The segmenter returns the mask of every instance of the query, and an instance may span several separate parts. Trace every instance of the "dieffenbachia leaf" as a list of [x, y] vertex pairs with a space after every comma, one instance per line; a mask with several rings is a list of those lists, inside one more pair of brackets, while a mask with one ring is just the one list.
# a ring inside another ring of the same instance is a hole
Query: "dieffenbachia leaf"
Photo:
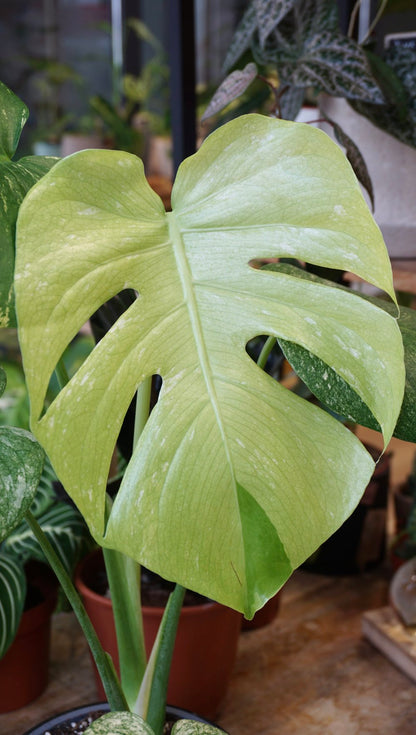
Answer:
[[20, 138], [21, 132], [28, 117], [28, 110], [24, 104], [13, 92], [0, 82], [0, 327], [16, 327], [13, 287], [13, 276], [15, 253], [14, 243], [16, 221], [20, 204], [27, 192], [36, 181], [48, 171], [57, 159], [49, 157], [29, 156], [16, 161], [12, 160]]
[[[327, 413], [283, 388], [255, 365], [246, 352], [246, 344], [258, 334], [269, 334], [301, 345], [327, 363], [351, 385], [379, 422], [387, 443], [393, 431], [404, 392], [403, 346], [395, 318], [352, 293], [251, 266], [256, 259], [294, 258], [321, 266], [352, 271], [394, 297], [389, 259], [382, 239], [343, 152], [321, 131], [307, 125], [248, 114], [217, 129], [179, 169], [172, 194], [172, 212], [166, 213], [159, 197], [149, 188], [139, 159], [116, 151], [84, 151], [61, 161], [28, 195], [19, 216], [16, 280], [20, 340], [32, 410], [32, 428], [46, 450], [59, 477], [101, 543], [119, 549], [154, 571], [244, 612], [249, 618], [284, 582], [289, 574], [351, 514], [373, 472], [374, 462], [355, 436]], [[51, 374], [68, 343], [100, 305], [125, 288], [133, 288], [139, 296], [102, 339], [44, 414], [43, 403]], [[107, 473], [122, 421], [138, 385], [156, 372], [164, 380], [159, 399], [138, 442], [105, 528], [104, 513]]]
[[0, 554], [0, 618], [1, 622], [0, 631], [0, 659], [2, 658], [13, 641], [20, 622], [24, 606], [26, 591], [26, 580], [23, 566], [18, 561], [5, 554]]
[[42, 473], [44, 458], [44, 452], [32, 434], [24, 430], [10, 427], [0, 427], [0, 498], [1, 502], [0, 525], [0, 542], [21, 522], [24, 515], [31, 505], [34, 496]]
[[188, 720], [182, 719], [175, 723], [172, 729], [172, 735], [224, 735], [224, 731], [210, 724], [193, 720]]
[[92, 723], [86, 730], [86, 735], [154, 735], [154, 731], [142, 718], [135, 714], [128, 712], [112, 712], [103, 715]]

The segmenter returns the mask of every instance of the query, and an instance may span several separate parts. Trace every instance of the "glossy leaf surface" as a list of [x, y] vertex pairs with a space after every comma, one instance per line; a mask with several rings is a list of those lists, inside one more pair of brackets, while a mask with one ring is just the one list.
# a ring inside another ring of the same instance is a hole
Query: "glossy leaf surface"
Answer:
[[[73, 571], [74, 564], [79, 558], [80, 550], [87, 550], [87, 535], [85, 526], [82, 519], [76, 509], [63, 502], [55, 502], [41, 515], [36, 519], [70, 575]], [[36, 559], [40, 561], [45, 561], [43, 553], [28, 524], [24, 523], [17, 527], [4, 543], [5, 551], [18, 557]]]
[[102, 716], [91, 724], [85, 731], [87, 735], [154, 735], [152, 728], [141, 718], [134, 714], [127, 712], [112, 712]]
[[[166, 214], [158, 197], [147, 185], [139, 159], [114, 151], [81, 152], [59, 163], [28, 196], [20, 214], [16, 282], [21, 343], [33, 414], [32, 425], [66, 488], [78, 504], [97, 539], [124, 552], [164, 576], [252, 615], [284, 582], [293, 569], [342, 523], [357, 503], [373, 471], [374, 463], [355, 437], [331, 416], [287, 391], [261, 371], [246, 354], [245, 344], [258, 334], [270, 334], [299, 344], [323, 359], [351, 385], [381, 424], [387, 442], [392, 434], [403, 396], [403, 346], [395, 319], [351, 293], [252, 267], [254, 259], [288, 257], [354, 272], [393, 295], [391, 273], [384, 244], [343, 153], [324, 133], [308, 126], [251, 115], [236, 119], [216, 131], [179, 169], [172, 196], [173, 212]], [[43, 402], [51, 373], [66, 346], [87, 319], [103, 303], [126, 287], [136, 289], [138, 298], [101, 341], [43, 416]], [[141, 436], [112, 509], [107, 528], [104, 524], [105, 489], [110, 460], [123, 418], [139, 383], [156, 372], [164, 379], [160, 397]]]
[[24, 103], [11, 92], [4, 84], [0, 82], [0, 327], [16, 327], [13, 288], [14, 250], [15, 228], [19, 207], [26, 193], [36, 181], [48, 171], [55, 162], [55, 158], [36, 156], [29, 156], [16, 161], [11, 160], [15, 153], [20, 137], [21, 132], [28, 116], [28, 111]]
[[32, 503], [42, 472], [44, 457], [43, 449], [29, 432], [20, 429], [8, 427], [0, 427], [0, 498], [1, 502], [0, 525], [0, 541], [3, 541], [13, 528], [17, 526]]
[[[298, 345], [280, 340], [280, 343], [290, 364], [316, 397], [322, 401], [329, 409], [348, 420], [376, 430], [381, 429], [374, 417], [363, 402], [343, 378], [317, 357]], [[416, 442], [416, 310], [401, 306], [397, 322], [403, 339], [406, 377], [403, 402], [393, 436], [406, 441]], [[272, 269], [276, 268], [291, 273], [296, 277], [323, 284], [329, 283], [312, 274], [285, 264], [266, 266]], [[392, 315], [395, 315], [395, 306], [381, 298], [360, 296]], [[338, 288], [348, 291], [347, 287], [338, 286]]]
[[20, 622], [23, 610], [26, 592], [26, 581], [23, 566], [16, 560], [6, 555], [2, 554], [0, 557], [0, 618], [1, 622], [0, 631], [0, 659], [2, 658], [13, 641]]
[[172, 735], [223, 735], [223, 731], [215, 726], [205, 723], [189, 720], [183, 720], [178, 721], [174, 726], [172, 730]]

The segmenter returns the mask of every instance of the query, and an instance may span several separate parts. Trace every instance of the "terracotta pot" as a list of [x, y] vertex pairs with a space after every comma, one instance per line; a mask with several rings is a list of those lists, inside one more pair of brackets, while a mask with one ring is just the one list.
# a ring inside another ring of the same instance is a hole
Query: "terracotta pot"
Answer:
[[245, 631], [256, 630], [272, 623], [277, 616], [280, 608], [282, 590], [279, 590], [262, 608], [255, 613], [254, 617], [250, 620], [243, 618], [242, 625], [242, 630]]
[[49, 569], [43, 564], [30, 564], [30, 570], [27, 574], [31, 584], [42, 592], [44, 598], [41, 603], [24, 612], [15, 639], [5, 655], [0, 661], [0, 713], [5, 713], [23, 707], [41, 695], [48, 683], [51, 617], [56, 603], [56, 584]]
[[[238, 641], [241, 628], [241, 614], [215, 602], [209, 602], [205, 604], [183, 607], [181, 613], [175, 645], [167, 695], [169, 704], [189, 710], [209, 719], [215, 719], [228, 684], [236, 657]], [[118, 659], [115, 630], [111, 600], [90, 590], [91, 580], [104, 569], [101, 552], [94, 552], [83, 560], [76, 572], [75, 583], [80, 593], [87, 611], [93, 623], [104, 649], [110, 653], [118, 669]], [[144, 607], [142, 609], [146, 651], [149, 656], [163, 613], [163, 608]], [[98, 694], [104, 696], [102, 686], [96, 671]]]
[[[105, 702], [92, 704], [79, 707], [54, 716], [30, 729], [23, 735], [46, 735], [51, 731], [53, 735], [53, 728], [60, 726], [64, 728], [66, 733], [70, 733], [70, 727], [73, 722], [77, 726], [86, 723], [90, 724], [93, 720], [109, 711], [109, 705]], [[179, 719], [193, 719], [208, 724], [212, 724], [195, 715], [181, 709], [167, 706], [166, 710], [167, 718], [171, 721], [175, 721]]]

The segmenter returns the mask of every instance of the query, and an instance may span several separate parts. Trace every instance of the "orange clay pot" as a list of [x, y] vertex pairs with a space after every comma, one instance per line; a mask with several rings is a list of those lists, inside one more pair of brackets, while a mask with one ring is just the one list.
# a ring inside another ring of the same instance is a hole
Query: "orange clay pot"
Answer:
[[[217, 716], [221, 702], [225, 694], [236, 656], [242, 618], [240, 613], [214, 602], [209, 602], [202, 605], [184, 606], [181, 612], [173, 656], [167, 695], [168, 704], [191, 711], [211, 720]], [[103, 571], [103, 561], [101, 552], [92, 552], [78, 567], [75, 578], [75, 583], [101, 642], [104, 648], [112, 657], [117, 669], [119, 665], [111, 600], [91, 590], [90, 585], [95, 575]], [[163, 613], [163, 608], [142, 607], [146, 651], [149, 656]], [[102, 686], [96, 671], [98, 695], [105, 696]]]
[[46, 687], [48, 680], [51, 617], [56, 604], [56, 583], [50, 571], [45, 565], [32, 563], [27, 576], [32, 586], [40, 590], [44, 599], [38, 604], [24, 612], [15, 639], [0, 662], [0, 714], [21, 708], [40, 696]]

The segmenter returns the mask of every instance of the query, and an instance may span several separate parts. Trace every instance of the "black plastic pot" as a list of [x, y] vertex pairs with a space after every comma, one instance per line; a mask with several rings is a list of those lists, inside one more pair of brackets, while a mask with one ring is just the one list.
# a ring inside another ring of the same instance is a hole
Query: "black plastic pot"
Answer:
[[[91, 724], [92, 720], [98, 718], [93, 716], [96, 712], [100, 716], [109, 711], [108, 703], [99, 702], [97, 703], [78, 707], [52, 717], [35, 726], [23, 735], [53, 735], [53, 728], [69, 726], [74, 723], [79, 725], [84, 719], [93, 717], [88, 724]], [[174, 720], [185, 719], [190, 719], [207, 724], [213, 724], [193, 713], [174, 707], [168, 705], [166, 708], [167, 717]], [[63, 733], [70, 735], [68, 730], [63, 729]], [[76, 729], [73, 730], [76, 734]]]

